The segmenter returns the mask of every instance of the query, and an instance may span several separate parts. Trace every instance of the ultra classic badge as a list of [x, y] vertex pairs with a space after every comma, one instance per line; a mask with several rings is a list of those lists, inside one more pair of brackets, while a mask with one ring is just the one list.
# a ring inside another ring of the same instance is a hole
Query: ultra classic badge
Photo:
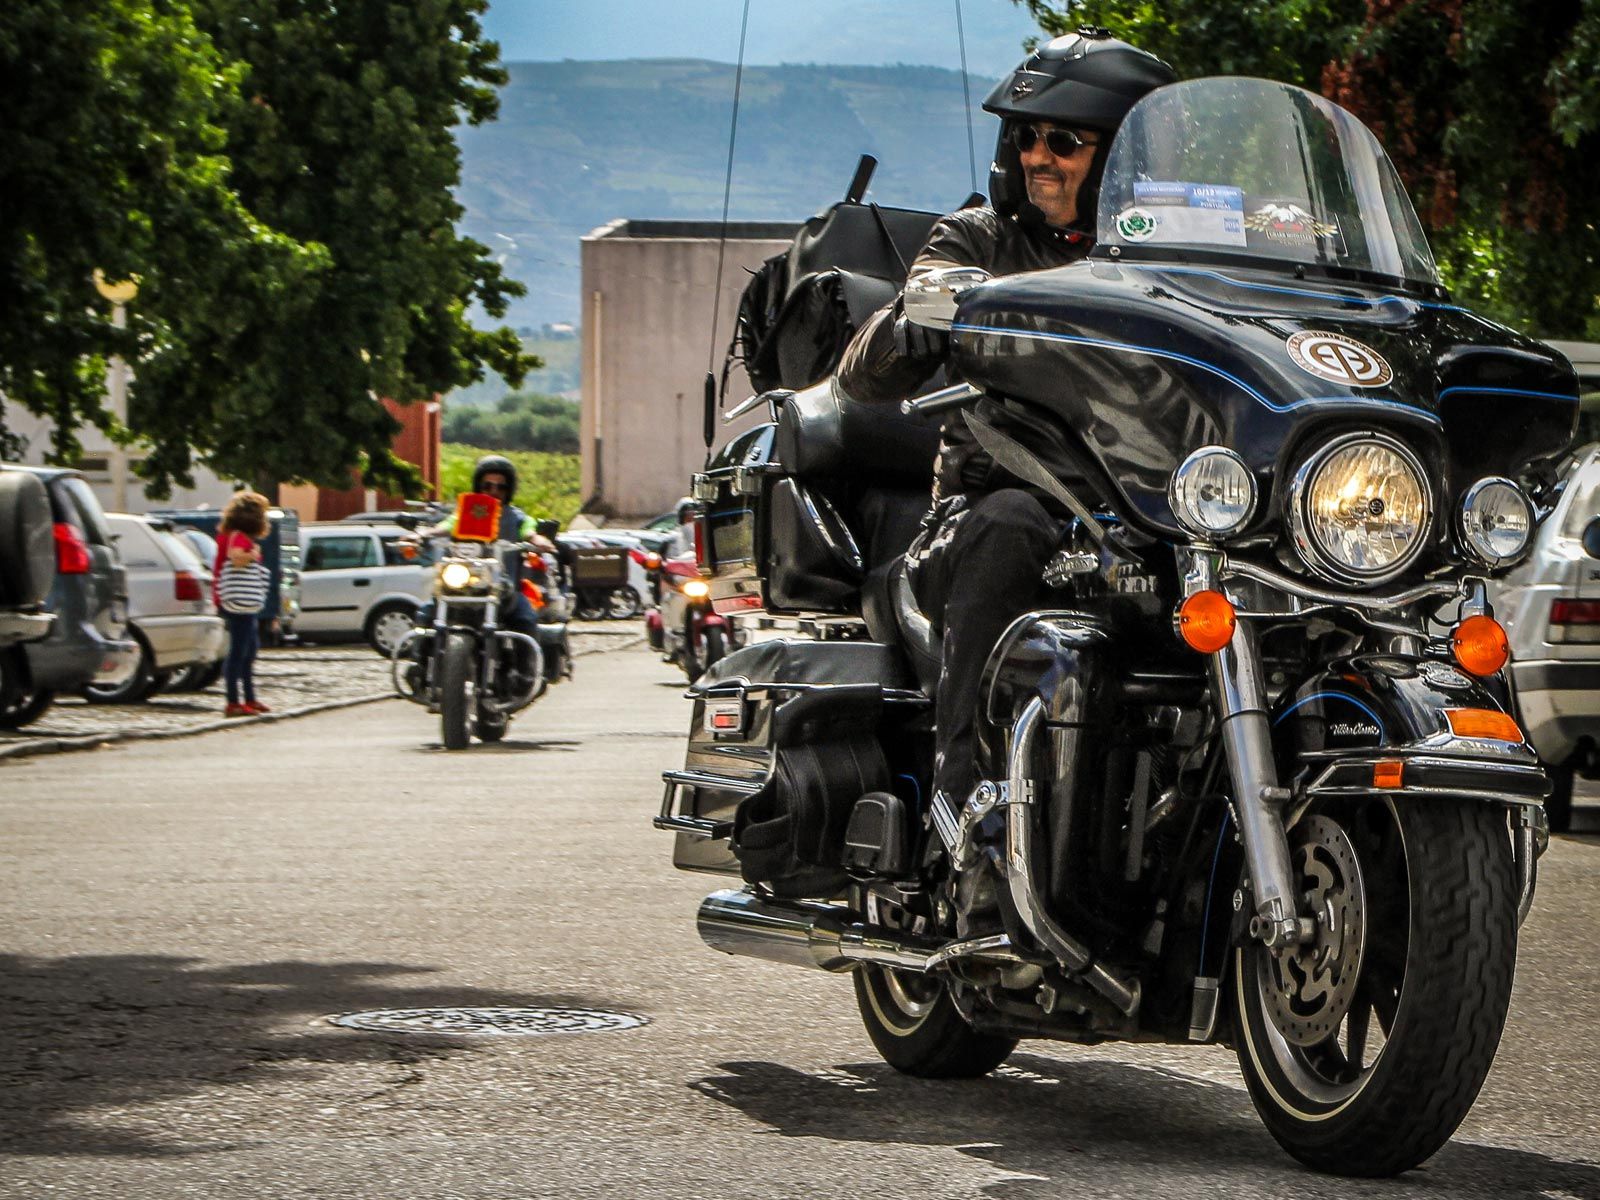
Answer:
[[1323, 379], [1353, 387], [1374, 388], [1387, 385], [1393, 379], [1393, 372], [1384, 358], [1376, 352], [1351, 338], [1336, 333], [1312, 331], [1302, 331], [1291, 336], [1287, 343], [1288, 352], [1295, 364], [1304, 370]]

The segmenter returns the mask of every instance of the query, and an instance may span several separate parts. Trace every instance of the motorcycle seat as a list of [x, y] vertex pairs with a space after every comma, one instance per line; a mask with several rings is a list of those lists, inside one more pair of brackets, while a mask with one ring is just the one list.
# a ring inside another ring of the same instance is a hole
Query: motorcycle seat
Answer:
[[862, 587], [862, 614], [873, 640], [897, 647], [909, 662], [925, 695], [932, 697], [936, 692], [942, 655], [942, 638], [929, 619], [920, 609], [911, 588], [903, 557], [897, 557], [869, 572]]

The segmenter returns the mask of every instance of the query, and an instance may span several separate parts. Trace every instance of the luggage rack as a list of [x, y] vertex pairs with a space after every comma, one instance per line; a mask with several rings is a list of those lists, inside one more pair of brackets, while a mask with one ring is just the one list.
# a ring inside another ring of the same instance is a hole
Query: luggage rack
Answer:
[[661, 812], [652, 822], [655, 828], [711, 839], [726, 839], [733, 834], [733, 822], [712, 820], [684, 815], [677, 809], [680, 788], [716, 790], [750, 796], [762, 789], [764, 782], [738, 780], [686, 769], [662, 772], [665, 786]]

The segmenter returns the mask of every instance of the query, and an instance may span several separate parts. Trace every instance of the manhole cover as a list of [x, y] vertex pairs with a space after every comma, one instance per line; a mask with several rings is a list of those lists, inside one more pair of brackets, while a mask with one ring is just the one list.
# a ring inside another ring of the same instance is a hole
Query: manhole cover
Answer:
[[373, 1031], [455, 1036], [534, 1036], [596, 1032], [634, 1028], [647, 1024], [647, 1018], [632, 1014], [583, 1009], [498, 1007], [494, 1008], [440, 1008], [380, 1010], [336, 1015], [328, 1018], [331, 1023], [342, 1027]]

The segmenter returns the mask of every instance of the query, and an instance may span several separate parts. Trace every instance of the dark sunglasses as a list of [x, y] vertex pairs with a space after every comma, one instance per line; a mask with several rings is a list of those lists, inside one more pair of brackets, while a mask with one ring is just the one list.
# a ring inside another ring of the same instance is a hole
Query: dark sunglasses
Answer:
[[1069, 157], [1085, 146], [1098, 146], [1098, 140], [1090, 141], [1072, 130], [1055, 127], [1048, 127], [1042, 130], [1036, 125], [1017, 125], [1012, 128], [1010, 136], [1018, 151], [1025, 154], [1031, 151], [1042, 137], [1046, 147], [1050, 153], [1058, 157]]

